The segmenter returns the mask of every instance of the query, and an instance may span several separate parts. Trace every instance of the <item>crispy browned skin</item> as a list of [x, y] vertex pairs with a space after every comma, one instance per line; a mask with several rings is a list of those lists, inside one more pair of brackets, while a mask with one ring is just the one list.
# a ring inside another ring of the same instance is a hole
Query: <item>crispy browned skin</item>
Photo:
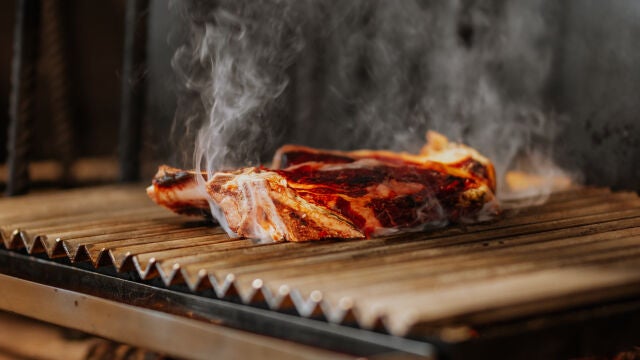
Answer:
[[470, 222], [490, 218], [500, 210], [493, 192], [495, 188], [495, 173], [491, 163], [474, 150], [463, 145], [452, 143], [439, 134], [432, 133], [428, 136], [431, 144], [424, 147], [420, 155], [364, 150], [350, 152], [326, 151], [291, 145], [281, 148], [275, 155], [273, 169], [251, 167], [228, 172], [216, 172], [206, 184], [206, 194], [198, 189], [195, 173], [162, 166], [148, 191], [153, 200], [179, 213], [209, 213], [209, 199], [219, 208], [230, 232], [235, 235], [279, 241], [305, 241], [329, 238], [359, 238], [389, 234], [400, 230], [439, 226], [452, 222]]

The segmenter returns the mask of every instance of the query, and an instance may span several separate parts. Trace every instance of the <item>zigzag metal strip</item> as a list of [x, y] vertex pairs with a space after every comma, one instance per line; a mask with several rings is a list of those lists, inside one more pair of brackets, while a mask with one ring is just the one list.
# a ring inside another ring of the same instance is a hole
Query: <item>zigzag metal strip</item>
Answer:
[[[260, 279], [253, 279], [250, 286], [238, 286], [236, 276], [231, 273], [219, 277], [202, 269], [195, 272], [184, 269], [177, 263], [169, 265], [151, 257], [142, 263], [136, 254], [129, 252], [124, 254], [114, 253], [114, 249], [104, 248], [93, 248], [89, 245], [72, 243], [58, 237], [54, 238], [43, 234], [30, 235], [25, 231], [17, 229], [9, 233], [0, 231], [5, 248], [12, 250], [24, 249], [30, 254], [45, 252], [50, 259], [67, 257], [72, 263], [90, 261], [94, 267], [111, 266], [119, 272], [135, 269], [139, 277], [146, 280], [159, 276], [167, 287], [184, 282], [194, 293], [211, 288], [219, 299], [239, 299], [246, 305], [265, 304], [270, 310], [292, 312], [301, 316], [318, 319], [324, 319], [334, 323], [360, 326], [354, 313], [352, 304], [342, 303], [335, 309], [323, 300], [322, 294], [316, 290], [307, 296], [296, 290], [292, 290], [286, 285], [280, 285], [275, 292]], [[371, 327], [380, 329], [380, 321], [376, 321]], [[147, 238], [153, 238], [151, 233]], [[287, 247], [286, 243], [279, 245]]]

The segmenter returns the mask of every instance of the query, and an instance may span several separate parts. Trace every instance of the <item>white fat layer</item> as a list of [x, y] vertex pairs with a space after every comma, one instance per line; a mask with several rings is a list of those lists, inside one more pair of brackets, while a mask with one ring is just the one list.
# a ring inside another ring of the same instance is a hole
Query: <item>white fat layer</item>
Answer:
[[[238, 199], [238, 203], [233, 206], [237, 207], [239, 219], [237, 219], [238, 228], [242, 228], [248, 238], [258, 239], [262, 242], [271, 242], [275, 240], [283, 239], [288, 232], [288, 229], [278, 212], [273, 200], [269, 194], [268, 181], [267, 177], [274, 177], [273, 173], [268, 174], [251, 171], [244, 173], [231, 175], [234, 179], [223, 186], [228, 187], [235, 187], [240, 194], [233, 198]], [[212, 206], [212, 212], [216, 218], [220, 221], [223, 228], [231, 237], [238, 237], [239, 235], [230, 229], [224, 213], [221, 209], [222, 204], [216, 204], [214, 200], [210, 198]], [[283, 186], [286, 186], [286, 181], [281, 179]], [[225, 208], [230, 206], [228, 203]], [[225, 175], [221, 173], [218, 175]]]
[[[287, 232], [287, 228], [279, 214], [275, 205], [272, 199], [269, 195], [268, 182], [264, 174], [253, 174], [249, 175], [242, 174], [236, 177], [235, 182], [242, 193], [241, 197], [243, 202], [240, 208], [245, 209], [249, 209], [242, 220], [242, 224], [250, 224], [248, 237], [260, 239], [263, 242], [270, 242], [276, 239], [282, 239]], [[265, 221], [259, 222], [260, 217], [266, 217]], [[273, 174], [268, 175], [273, 177]], [[258, 213], [263, 211], [263, 214]]]
[[183, 203], [197, 203], [204, 199], [208, 200], [208, 196], [200, 190], [198, 184], [194, 182], [191, 186], [171, 188], [171, 191], [155, 191], [154, 185], [147, 187], [146, 192], [155, 201], [162, 204]]
[[174, 200], [179, 200], [185, 202], [190, 202], [202, 200], [204, 195], [205, 197], [207, 192], [203, 193], [203, 192], [195, 182], [193, 186], [185, 187], [177, 191], [173, 192], [167, 192], [167, 195], [173, 197]]

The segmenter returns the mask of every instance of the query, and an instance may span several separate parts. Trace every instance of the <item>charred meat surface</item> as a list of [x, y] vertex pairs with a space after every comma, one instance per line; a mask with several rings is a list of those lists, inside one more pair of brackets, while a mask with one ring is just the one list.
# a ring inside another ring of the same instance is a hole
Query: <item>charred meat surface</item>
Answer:
[[320, 162], [330, 164], [346, 164], [362, 159], [374, 159], [387, 164], [402, 166], [410, 165], [417, 166], [434, 166], [433, 163], [445, 164], [450, 168], [455, 168], [464, 171], [466, 176], [471, 176], [486, 183], [491, 190], [495, 192], [496, 186], [495, 169], [489, 160], [480, 154], [476, 150], [465, 145], [451, 142], [445, 136], [430, 130], [427, 134], [427, 143], [421, 150], [420, 154], [398, 153], [381, 150], [360, 150], [348, 152], [329, 150], [322, 150], [296, 145], [286, 145], [278, 149], [273, 159], [273, 168], [281, 169], [307, 162]]
[[209, 200], [220, 210], [220, 216], [231, 235], [280, 241], [305, 241], [329, 238], [361, 238], [391, 234], [403, 230], [442, 226], [452, 222], [469, 222], [486, 220], [500, 211], [494, 195], [495, 174], [492, 164], [473, 149], [450, 142], [439, 134], [431, 133], [427, 136], [430, 142], [419, 155], [367, 150], [348, 152], [319, 150], [293, 145], [284, 146], [275, 154], [273, 168], [252, 167], [226, 172], [215, 172], [206, 183], [206, 192], [199, 189], [196, 173], [162, 166], [148, 192], [154, 201], [176, 212], [184, 213], [208, 211]]

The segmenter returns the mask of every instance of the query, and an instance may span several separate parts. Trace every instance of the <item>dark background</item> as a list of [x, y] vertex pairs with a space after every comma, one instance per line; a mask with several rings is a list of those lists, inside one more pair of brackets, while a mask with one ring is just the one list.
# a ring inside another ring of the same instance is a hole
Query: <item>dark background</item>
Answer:
[[[110, 0], [94, 2], [68, 0], [65, 4], [65, 9], [63, 21], [67, 33], [70, 85], [72, 104], [71, 110], [77, 134], [76, 145], [77, 153], [83, 156], [114, 155], [119, 114], [121, 70], [124, 29], [124, 2], [119, 0]], [[13, 30], [15, 14], [15, 1], [3, 1], [0, 5], [0, 133], [3, 146], [0, 147], [0, 155], [3, 160], [6, 155], [5, 143], [8, 120], [8, 102], [9, 96]], [[46, 135], [50, 133], [50, 127], [47, 103], [48, 96], [41, 81], [37, 91], [37, 105], [36, 127], [39, 141], [34, 142], [35, 147], [33, 155], [36, 159], [45, 158], [52, 152], [47, 143]], [[40, 61], [38, 70], [40, 80], [43, 69]]]
[[[617, 189], [640, 190], [640, 62], [640, 4], [634, 0], [600, 1], [594, 0], [582, 1], [564, 1], [556, 42], [554, 65], [548, 91], [549, 106], [558, 112], [567, 115], [570, 121], [561, 128], [554, 155], [559, 164], [567, 168], [579, 171], [587, 184], [610, 186]], [[124, 0], [92, 1], [68, 0], [66, 4], [65, 23], [69, 35], [70, 83], [73, 119], [76, 130], [75, 156], [80, 157], [115, 157], [117, 153], [117, 136], [119, 117], [123, 39], [124, 35]], [[176, 18], [169, 12], [166, 0], [152, 0], [150, 5], [147, 84], [147, 115], [144, 122], [142, 148], [144, 162], [150, 168], [171, 158], [172, 148], [169, 133], [176, 104], [174, 79], [170, 64], [173, 48], [180, 37], [175, 34]], [[14, 1], [0, 2], [0, 140], [0, 163], [5, 161], [8, 118], [9, 83], [14, 15]], [[47, 137], [49, 133], [47, 93], [38, 89], [36, 130], [38, 141], [34, 142], [33, 159], [46, 159], [52, 151]]]
[[555, 74], [551, 80], [555, 87], [550, 96], [559, 111], [568, 114], [571, 120], [559, 138], [557, 157], [562, 164], [580, 169], [584, 175], [585, 183], [640, 190], [640, 108], [640, 42], [640, 3], [632, 0], [620, 0], [605, 2], [595, 0], [583, 1], [565, 1], [563, 29], [561, 36], [561, 46], [557, 55]]

